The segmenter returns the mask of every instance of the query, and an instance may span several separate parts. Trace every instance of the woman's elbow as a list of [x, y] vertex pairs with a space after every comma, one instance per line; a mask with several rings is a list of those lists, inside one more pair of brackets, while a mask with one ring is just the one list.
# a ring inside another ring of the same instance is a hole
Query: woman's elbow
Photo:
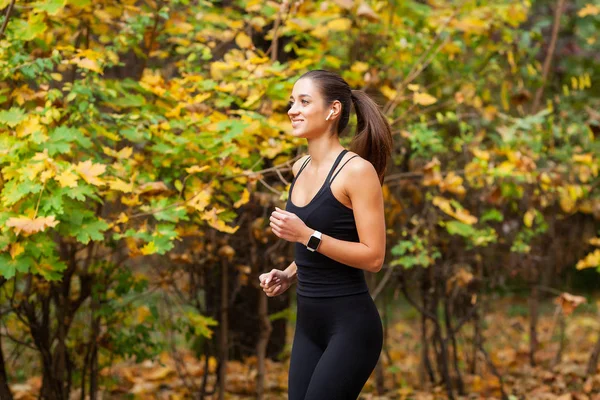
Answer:
[[370, 272], [376, 273], [380, 271], [382, 268], [383, 263], [384, 261], [383, 257], [377, 257], [371, 265], [370, 268]]

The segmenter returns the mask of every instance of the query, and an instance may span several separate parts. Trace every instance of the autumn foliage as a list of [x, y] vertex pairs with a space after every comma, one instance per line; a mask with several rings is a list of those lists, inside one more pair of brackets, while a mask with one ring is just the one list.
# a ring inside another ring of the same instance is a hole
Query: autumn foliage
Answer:
[[[363, 89], [377, 100], [391, 123], [396, 147], [384, 187], [389, 250], [383, 270], [368, 280], [385, 318], [394, 318], [393, 305], [400, 296], [416, 310], [419, 348], [407, 353], [420, 371], [408, 390], [397, 373], [400, 360], [387, 346], [368, 392], [403, 395], [428, 392], [451, 398], [477, 390], [476, 377], [490, 376], [497, 383], [487, 393], [507, 399], [514, 387], [501, 378], [510, 368], [497, 359], [503, 348], [491, 350], [485, 325], [496, 295], [520, 284], [528, 294], [525, 360], [532, 366], [549, 361], [539, 356], [545, 337], [537, 337], [540, 308], [547, 295], [555, 299], [552, 318], [561, 335], [554, 366], [561, 360], [568, 317], [586, 299], [571, 292], [563, 279], [600, 269], [600, 94], [596, 83], [600, 78], [600, 7], [588, 1], [429, 1], [99, 0], [0, 1], [0, 310], [0, 399], [10, 399], [18, 381], [34, 377], [41, 380], [36, 390], [45, 399], [67, 399], [73, 392], [94, 397], [111, 386], [108, 370], [119, 363], [168, 358], [170, 374], [182, 376], [186, 394], [223, 396], [227, 380], [241, 370], [254, 375], [247, 394], [283, 396], [286, 385], [264, 384], [270, 373], [282, 373], [287, 354], [285, 324], [293, 324], [293, 295], [267, 301], [257, 284], [259, 273], [290, 264], [289, 248], [270, 232], [266, 214], [287, 199], [293, 161], [304, 152], [303, 141], [292, 139], [286, 107], [293, 83], [305, 70], [322, 68], [339, 72], [354, 89]], [[585, 363], [588, 375], [596, 376], [600, 340]], [[197, 379], [185, 380], [185, 356], [194, 369]], [[246, 366], [226, 361], [247, 359], [254, 352]]]

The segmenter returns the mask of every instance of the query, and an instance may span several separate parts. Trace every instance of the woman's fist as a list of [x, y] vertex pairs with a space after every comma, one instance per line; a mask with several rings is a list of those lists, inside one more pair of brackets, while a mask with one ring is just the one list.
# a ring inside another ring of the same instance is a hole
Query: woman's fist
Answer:
[[259, 276], [260, 284], [267, 296], [272, 297], [279, 295], [286, 291], [291, 285], [290, 279], [285, 272], [277, 269], [272, 269], [269, 273], [264, 273]]

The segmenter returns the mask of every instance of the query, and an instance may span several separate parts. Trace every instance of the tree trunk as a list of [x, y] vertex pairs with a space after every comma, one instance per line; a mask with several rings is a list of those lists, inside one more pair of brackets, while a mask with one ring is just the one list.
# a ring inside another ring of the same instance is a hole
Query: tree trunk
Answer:
[[590, 356], [587, 367], [587, 374], [591, 376], [596, 374], [598, 363], [598, 361], [600, 357], [600, 336], [599, 336], [596, 342], [593, 350]]
[[224, 400], [225, 396], [226, 380], [226, 371], [228, 355], [228, 292], [228, 272], [229, 266], [227, 260], [223, 259], [221, 265], [221, 297], [219, 341], [219, 368], [218, 372], [219, 378], [218, 400]]
[[2, 343], [2, 337], [0, 334], [0, 399], [7, 400], [13, 400], [12, 394], [8, 385], [8, 379], [5, 366], [5, 360], [3, 352]]
[[529, 358], [531, 366], [535, 366], [535, 353], [537, 349], [538, 345], [537, 330], [539, 298], [539, 291], [538, 286], [534, 283], [531, 293], [529, 301], [530, 311], [530, 343]]

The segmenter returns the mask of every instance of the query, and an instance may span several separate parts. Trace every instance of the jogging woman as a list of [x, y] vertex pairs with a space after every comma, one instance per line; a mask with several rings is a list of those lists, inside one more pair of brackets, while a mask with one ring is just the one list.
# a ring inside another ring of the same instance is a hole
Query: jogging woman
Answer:
[[[368, 291], [364, 271], [379, 272], [384, 261], [386, 241], [382, 184], [387, 162], [392, 150], [392, 140], [390, 126], [374, 101], [362, 91], [354, 90], [337, 74], [322, 70], [312, 70], [301, 76], [293, 87], [288, 114], [291, 120], [294, 136], [308, 139], [308, 154], [293, 164], [293, 178], [285, 210], [276, 207], [270, 218], [271, 230], [280, 238], [295, 243], [295, 260], [283, 271], [274, 269], [259, 276], [263, 291], [270, 297], [282, 294], [297, 280], [297, 317], [290, 362], [288, 400], [356, 400], [378, 362], [383, 342], [383, 331], [379, 313]], [[357, 131], [349, 151], [341, 145], [339, 137], [347, 127], [353, 104], [357, 117]]]

